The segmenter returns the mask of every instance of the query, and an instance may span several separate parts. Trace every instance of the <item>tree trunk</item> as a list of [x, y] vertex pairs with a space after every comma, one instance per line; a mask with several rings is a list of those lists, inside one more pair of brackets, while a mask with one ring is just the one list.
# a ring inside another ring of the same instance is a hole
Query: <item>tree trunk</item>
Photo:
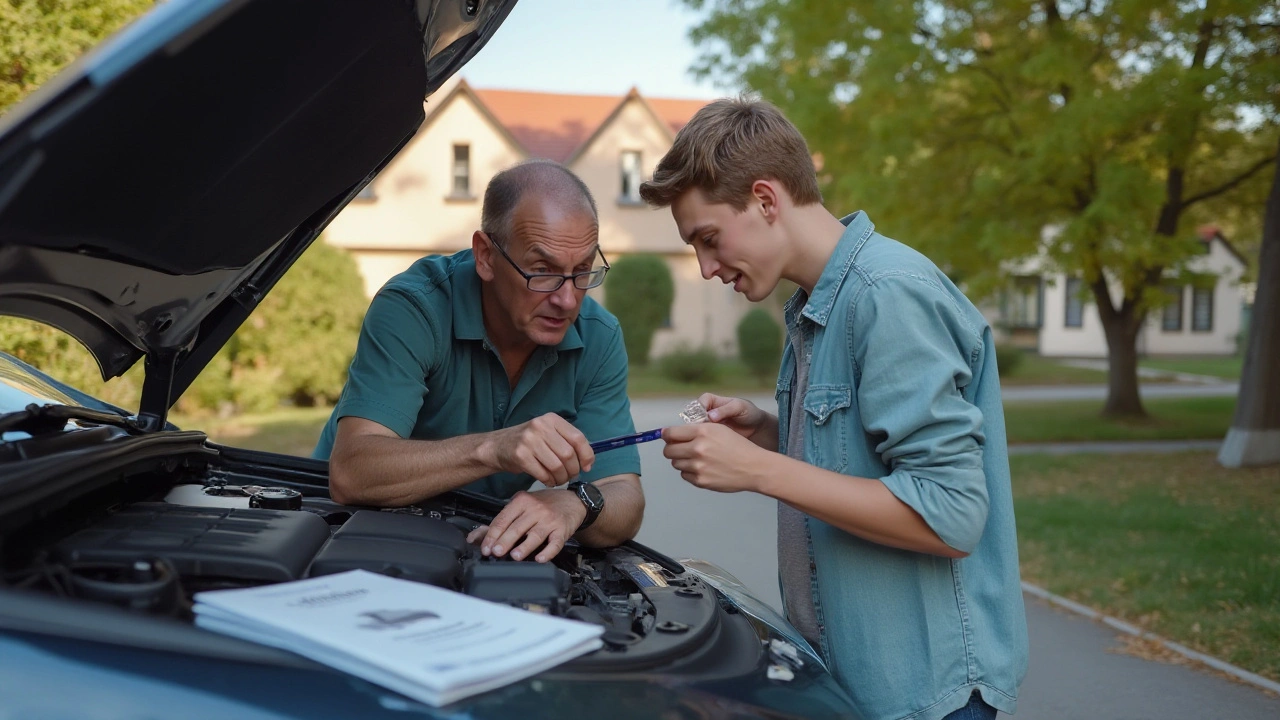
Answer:
[[1145, 417], [1146, 413], [1140, 397], [1137, 369], [1137, 327], [1141, 325], [1133, 319], [1134, 311], [1128, 308], [1128, 312], [1119, 313], [1113, 321], [1113, 327], [1104, 327], [1108, 346], [1108, 393], [1103, 412], [1104, 417]]
[[1280, 463], [1280, 161], [1277, 161], [1275, 178], [1266, 205], [1257, 290], [1234, 420], [1221, 448], [1218, 459], [1226, 468]]
[[1137, 336], [1143, 320], [1137, 310], [1137, 302], [1127, 298], [1123, 299], [1119, 309], [1114, 308], [1105, 277], [1100, 276], [1091, 286], [1108, 347], [1108, 393], [1103, 412], [1103, 416], [1139, 418], [1147, 416], [1139, 393], [1137, 369]]

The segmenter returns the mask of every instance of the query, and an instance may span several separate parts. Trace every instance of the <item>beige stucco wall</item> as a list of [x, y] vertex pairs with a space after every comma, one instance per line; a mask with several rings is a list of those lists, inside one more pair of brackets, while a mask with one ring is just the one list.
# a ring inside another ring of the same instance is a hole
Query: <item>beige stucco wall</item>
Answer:
[[[482, 191], [493, 174], [525, 158], [482, 113], [468, 93], [462, 92], [449, 101], [372, 184], [376, 199], [352, 202], [331, 224], [324, 234], [325, 240], [354, 254], [370, 298], [389, 278], [426, 254], [452, 252], [469, 246], [471, 234], [479, 225]], [[570, 164], [595, 195], [600, 212], [601, 246], [611, 261], [630, 253], [660, 254], [671, 269], [676, 288], [671, 327], [657, 332], [652, 349], [656, 358], [678, 346], [709, 347], [726, 356], [736, 352], [736, 326], [751, 304], [720, 282], [702, 280], [694, 252], [681, 241], [669, 211], [620, 201], [620, 159], [622, 151], [640, 151], [643, 178], [651, 177], [655, 165], [669, 147], [671, 135], [637, 98], [629, 99]], [[471, 148], [471, 188], [475, 201], [461, 202], [447, 198], [452, 187], [453, 144], [466, 142]], [[596, 289], [590, 295], [603, 302], [607, 301], [605, 289]]]
[[[452, 252], [470, 246], [472, 233], [478, 228], [484, 187], [494, 174], [522, 159], [522, 154], [483, 116], [470, 95], [464, 92], [455, 96], [372, 182], [375, 200], [354, 200], [333, 221], [323, 234], [327, 242], [353, 252], [364, 277], [366, 292], [370, 297], [385, 281], [425, 254]], [[472, 200], [464, 201], [449, 198], [452, 189], [453, 145], [457, 143], [470, 145]]]
[[614, 117], [570, 163], [570, 168], [581, 177], [595, 195], [599, 207], [602, 247], [610, 258], [637, 252], [662, 255], [671, 270], [675, 286], [671, 328], [658, 331], [651, 351], [656, 358], [681, 345], [697, 348], [706, 345], [724, 355], [736, 354], [736, 324], [751, 304], [722, 283], [702, 279], [694, 253], [680, 238], [669, 210], [656, 210], [621, 199], [621, 154], [625, 151], [640, 151], [643, 179], [650, 178], [657, 163], [670, 146], [671, 136], [638, 98], [631, 98], [624, 103]]

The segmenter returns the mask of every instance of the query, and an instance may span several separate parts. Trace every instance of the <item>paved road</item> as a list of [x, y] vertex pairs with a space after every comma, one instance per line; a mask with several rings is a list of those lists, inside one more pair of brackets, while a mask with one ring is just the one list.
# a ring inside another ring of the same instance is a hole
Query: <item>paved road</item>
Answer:
[[1120, 652], [1122, 635], [1105, 625], [1063, 611], [1025, 594], [1031, 645], [1030, 669], [1021, 690], [1016, 720], [1202, 720], [1206, 719], [1273, 720], [1280, 717], [1280, 697], [1191, 667], [1151, 661]]
[[[1023, 690], [1017, 720], [1199, 720], [1203, 718], [1232, 718], [1236, 720], [1280, 719], [1280, 698], [1190, 668], [1153, 662], [1115, 653], [1116, 633], [1108, 627], [1074, 615], [1068, 615], [1028, 595], [1027, 606], [1031, 638], [1031, 668]], [[638, 540], [676, 558], [697, 557], [718, 564], [741, 579], [761, 600], [779, 608], [780, 602], [776, 578], [776, 503], [762, 497], [744, 493], [725, 495], [699, 490], [685, 483], [662, 456], [662, 442], [640, 445], [647, 509]], [[638, 431], [678, 423], [677, 413], [687, 398], [633, 400], [632, 408]], [[770, 411], [776, 408], [770, 396], [756, 396], [751, 399]]]

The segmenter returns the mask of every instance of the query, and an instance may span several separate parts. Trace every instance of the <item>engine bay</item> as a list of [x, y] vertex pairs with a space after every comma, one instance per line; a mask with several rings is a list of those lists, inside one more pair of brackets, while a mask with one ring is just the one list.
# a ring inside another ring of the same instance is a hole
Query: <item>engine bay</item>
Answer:
[[120, 607], [144, 615], [192, 622], [193, 595], [201, 591], [258, 586], [360, 569], [440, 587], [535, 612], [560, 616], [603, 626], [604, 647], [564, 666], [572, 671], [632, 671], [674, 668], [695, 662], [708, 651], [735, 664], [755, 665], [761, 655], [758, 635], [730, 603], [722, 603], [712, 588], [674, 561], [635, 545], [604, 549], [589, 548], [572, 541], [549, 563], [486, 557], [466, 541], [469, 532], [492, 518], [496, 506], [453, 492], [408, 508], [384, 509], [345, 506], [331, 501], [323, 488], [272, 472], [217, 472], [206, 466], [198, 476], [165, 468], [115, 482], [43, 518], [38, 529], [0, 537], [5, 586]]

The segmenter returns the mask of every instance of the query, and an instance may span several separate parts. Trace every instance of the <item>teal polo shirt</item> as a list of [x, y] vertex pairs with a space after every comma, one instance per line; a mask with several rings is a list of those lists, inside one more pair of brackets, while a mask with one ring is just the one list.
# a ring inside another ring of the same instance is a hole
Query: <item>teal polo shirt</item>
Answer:
[[[387, 282], [374, 298], [365, 317], [344, 390], [321, 435], [312, 456], [327, 460], [332, 450], [338, 420], [351, 415], [377, 422], [404, 438], [439, 439], [509, 428], [550, 412], [563, 416], [592, 442], [635, 432], [627, 395], [627, 358], [618, 321], [593, 299], [585, 297], [578, 317], [557, 346], [538, 346], [513, 389], [500, 359], [487, 339], [482, 317], [480, 283], [471, 249], [448, 256], [425, 257]], [[598, 455], [591, 471], [580, 476], [584, 481], [641, 471], [637, 447], [630, 446]], [[499, 473], [466, 485], [465, 489], [505, 499], [531, 486], [535, 480], [527, 474]]]

